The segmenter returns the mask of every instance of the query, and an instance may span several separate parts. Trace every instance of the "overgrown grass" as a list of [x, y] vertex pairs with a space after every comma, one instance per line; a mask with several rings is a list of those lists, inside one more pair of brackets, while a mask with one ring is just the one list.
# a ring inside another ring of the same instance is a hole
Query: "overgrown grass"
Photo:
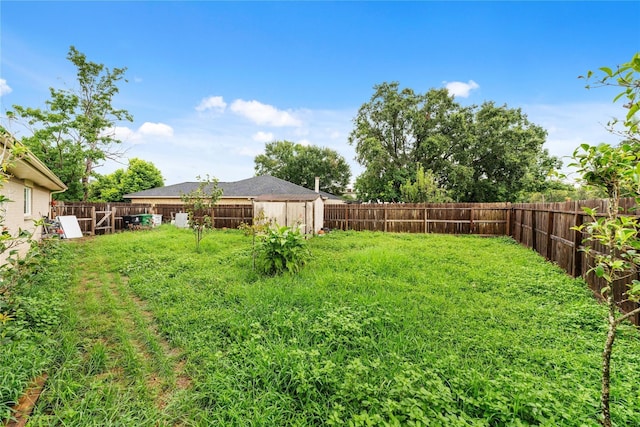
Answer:
[[52, 364], [56, 356], [57, 345], [56, 332], [63, 318], [65, 299], [70, 283], [70, 273], [67, 268], [59, 268], [58, 259], [64, 257], [65, 248], [52, 244], [41, 247], [42, 264], [33, 266], [26, 276], [20, 278], [9, 294], [3, 295], [6, 306], [1, 308], [10, 316], [0, 324], [0, 420], [8, 419], [13, 415], [10, 409], [19, 399], [23, 391], [33, 379], [47, 370]]
[[[604, 312], [581, 281], [573, 280], [534, 253], [506, 239], [426, 235], [338, 232], [309, 240], [313, 257], [300, 274], [266, 278], [252, 271], [251, 240], [233, 230], [216, 232], [203, 240], [200, 254], [193, 251], [191, 232], [163, 226], [158, 230], [105, 236], [71, 246], [76, 254], [60, 262], [76, 274], [67, 321], [60, 332], [60, 355], [32, 422], [36, 425], [436, 425], [448, 426], [555, 425], [570, 426], [597, 425], [600, 357]], [[622, 330], [614, 356], [613, 414], [617, 426], [640, 425], [640, 334], [629, 325]]]

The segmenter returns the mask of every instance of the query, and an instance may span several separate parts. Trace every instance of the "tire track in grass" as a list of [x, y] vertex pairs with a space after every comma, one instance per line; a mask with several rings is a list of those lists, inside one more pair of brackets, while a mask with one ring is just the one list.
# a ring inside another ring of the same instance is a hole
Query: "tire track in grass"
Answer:
[[185, 367], [186, 361], [182, 350], [171, 346], [169, 342], [162, 336], [156, 324], [152, 313], [148, 308], [146, 302], [135, 295], [127, 285], [126, 277], [110, 274], [110, 288], [113, 293], [118, 295], [129, 316], [125, 317], [125, 322], [138, 331], [137, 338], [137, 344], [140, 351], [151, 364], [153, 369], [147, 380], [147, 385], [156, 392], [156, 406], [161, 410], [165, 408], [176, 392], [190, 388], [191, 378], [186, 374]]
[[[107, 257], [91, 254], [90, 243], [82, 242], [82, 252], [86, 252], [91, 262], [78, 263], [76, 267], [76, 287], [70, 294], [71, 302], [78, 320], [73, 327], [73, 332], [78, 344], [76, 354], [63, 362], [62, 370], [73, 369], [73, 376], [79, 387], [95, 391], [95, 401], [103, 396], [118, 403], [110, 406], [103, 402], [108, 411], [120, 415], [124, 410], [131, 413], [121, 415], [146, 420], [139, 425], [169, 425], [178, 421], [175, 409], [171, 409], [171, 401], [192, 384], [185, 372], [184, 352], [171, 346], [159, 333], [152, 314], [147, 308], [145, 302], [136, 297], [121, 276], [111, 272]], [[53, 396], [51, 405], [43, 411], [45, 416], [57, 418], [64, 423], [74, 421], [65, 417], [67, 412], [76, 414], [86, 411], [85, 403]], [[61, 377], [57, 386], [62, 389], [67, 378]], [[87, 413], [104, 409], [93, 407], [88, 408]], [[136, 413], [136, 407], [145, 413]], [[93, 419], [92, 423], [100, 421]]]

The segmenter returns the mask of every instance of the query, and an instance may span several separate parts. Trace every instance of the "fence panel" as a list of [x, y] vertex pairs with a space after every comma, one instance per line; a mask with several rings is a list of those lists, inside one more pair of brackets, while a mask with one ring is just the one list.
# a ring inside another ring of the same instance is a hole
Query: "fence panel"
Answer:
[[509, 226], [507, 217], [510, 216], [510, 208], [508, 203], [482, 204], [437, 204], [357, 204], [325, 205], [324, 214], [324, 228], [347, 230], [357, 230], [421, 233], [505, 235]]
[[[521, 204], [514, 204], [512, 215], [514, 220], [512, 237], [522, 244], [535, 250], [574, 277], [583, 277], [596, 296], [600, 297], [602, 288], [607, 285], [603, 279], [596, 278], [594, 274], [588, 272], [592, 266], [589, 259], [581, 249], [584, 236], [572, 228], [592, 220], [583, 210], [583, 207], [595, 208], [599, 216], [605, 216], [607, 211], [607, 200], [586, 200], [555, 203]], [[633, 277], [614, 282], [613, 287], [614, 297], [622, 311], [630, 311], [638, 307], [637, 303], [626, 301], [624, 297], [626, 286], [630, 279], [639, 277], [636, 272]], [[628, 215], [637, 215], [633, 198], [621, 200], [621, 213]], [[606, 248], [601, 244], [590, 242], [588, 244], [591, 250], [600, 253], [606, 253]], [[640, 325], [640, 314], [630, 319], [635, 325]], [[542, 243], [539, 239], [544, 239], [547, 243]]]
[[162, 223], [169, 223], [175, 218], [175, 214], [178, 213], [185, 212], [184, 204], [154, 204], [154, 213], [162, 215]]
[[[242, 223], [252, 224], [253, 218], [253, 205], [232, 204], [216, 205], [213, 210], [214, 224], [214, 228], [236, 228]], [[168, 223], [175, 218], [176, 213], [186, 212], [184, 204], [156, 204], [154, 207], [154, 213], [162, 215], [162, 223]]]
[[214, 208], [214, 224], [215, 228], [237, 228], [242, 222], [250, 225], [253, 223], [253, 205], [238, 205], [216, 205]]

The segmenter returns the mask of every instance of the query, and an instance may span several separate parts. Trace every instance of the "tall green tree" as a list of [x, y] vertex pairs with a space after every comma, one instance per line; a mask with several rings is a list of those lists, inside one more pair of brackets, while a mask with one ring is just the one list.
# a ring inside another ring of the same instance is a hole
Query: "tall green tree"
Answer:
[[349, 182], [351, 175], [350, 167], [343, 157], [334, 150], [311, 145], [307, 146], [284, 140], [267, 143], [265, 147], [265, 154], [258, 155], [254, 158], [256, 175], [271, 175], [278, 178], [283, 179], [306, 188], [313, 189], [315, 185], [315, 177], [320, 177], [320, 190], [339, 195], [343, 194]]
[[473, 122], [469, 129], [469, 137], [462, 156], [464, 163], [472, 172], [463, 183], [455, 183], [459, 185], [458, 198], [464, 201], [490, 202], [497, 201], [517, 201], [526, 193], [541, 191], [549, 184], [547, 178], [550, 172], [560, 167], [561, 163], [557, 158], [551, 157], [543, 146], [546, 139], [546, 131], [541, 127], [531, 123], [520, 109], [511, 109], [504, 106], [497, 106], [490, 101], [473, 110]]
[[22, 142], [48, 166], [68, 187], [67, 191], [56, 196], [63, 200], [87, 200], [89, 196], [89, 181], [95, 169], [102, 161], [119, 157], [121, 153], [115, 148], [120, 142], [111, 131], [117, 122], [125, 120], [132, 121], [132, 117], [125, 109], [117, 109], [112, 105], [114, 98], [119, 92], [118, 84], [123, 81], [126, 68], [109, 69], [102, 64], [95, 63], [87, 60], [86, 56], [71, 45], [67, 58], [77, 69], [77, 86], [72, 89], [50, 89], [51, 100], [46, 101], [46, 109], [32, 108], [14, 105], [13, 110], [7, 113], [8, 117], [22, 120], [32, 132], [31, 136], [23, 138]]
[[164, 180], [160, 170], [156, 168], [154, 164], [137, 158], [130, 158], [127, 170], [119, 169], [110, 174], [104, 175], [96, 175], [96, 180], [90, 183], [90, 200], [95, 201], [119, 202], [124, 200], [123, 195], [152, 188], [160, 187], [164, 185]]
[[531, 123], [519, 109], [512, 109], [489, 102], [476, 106], [465, 107], [458, 104], [446, 89], [432, 89], [423, 95], [408, 88], [401, 89], [397, 82], [375, 85], [373, 97], [359, 109], [349, 141], [355, 148], [357, 161], [366, 169], [356, 180], [356, 190], [361, 200], [404, 201], [400, 187], [414, 177], [419, 166], [432, 171], [438, 184], [447, 190], [453, 200], [482, 202], [497, 201], [516, 201], [522, 192], [538, 190], [543, 186], [548, 172], [559, 166], [559, 161], [551, 156], [542, 148], [546, 135], [544, 129]]

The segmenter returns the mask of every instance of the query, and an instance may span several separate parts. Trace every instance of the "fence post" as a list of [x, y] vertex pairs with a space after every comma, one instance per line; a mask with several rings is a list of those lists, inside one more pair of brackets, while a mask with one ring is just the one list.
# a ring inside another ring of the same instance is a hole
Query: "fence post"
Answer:
[[[578, 230], [574, 230], [573, 263], [573, 267], [571, 273], [573, 277], [577, 277], [582, 275], [582, 255], [579, 250], [580, 245], [581, 241], [581, 234]], [[583, 215], [578, 211], [577, 201], [574, 210], [575, 208], [574, 221], [575, 227], [581, 226], [583, 222]]]
[[474, 218], [474, 210], [472, 206], [469, 211], [470, 211], [469, 222], [470, 226], [469, 230], [469, 234], [473, 234], [473, 230], [474, 224], [473, 220]]
[[525, 212], [526, 212], [524, 207], [522, 207], [520, 211], [520, 226], [519, 241], [520, 243], [524, 243], [524, 224]]
[[113, 207], [111, 210], [111, 233], [114, 234], [116, 230], [116, 207]]
[[547, 251], [546, 258], [549, 260], [553, 259], [552, 258], [552, 239], [554, 224], [554, 212], [550, 210], [548, 211], [547, 232], [547, 243], [546, 241]]
[[512, 209], [513, 209], [511, 203], [507, 203], [506, 216], [506, 225], [505, 229], [506, 233], [507, 236], [511, 236], [511, 229], [512, 229], [511, 225]]
[[383, 212], [384, 228], [384, 232], [387, 232], [387, 209], [388, 205], [386, 204], [384, 204], [383, 207]]
[[95, 235], [96, 219], [96, 210], [95, 206], [92, 206], [91, 209], [91, 218], [90, 229], [90, 233], [92, 236]]
[[348, 225], [349, 215], [349, 204], [346, 204], [345, 207], [345, 226], [344, 231], [350, 230], [349, 229]]
[[424, 233], [427, 234], [428, 232], [428, 227], [427, 214], [428, 210], [426, 206], [425, 205], [424, 212]]
[[533, 208], [531, 212], [531, 231], [532, 229], [531, 237], [531, 241], [532, 249], [537, 252], [537, 228], [536, 217], [537, 209]]

